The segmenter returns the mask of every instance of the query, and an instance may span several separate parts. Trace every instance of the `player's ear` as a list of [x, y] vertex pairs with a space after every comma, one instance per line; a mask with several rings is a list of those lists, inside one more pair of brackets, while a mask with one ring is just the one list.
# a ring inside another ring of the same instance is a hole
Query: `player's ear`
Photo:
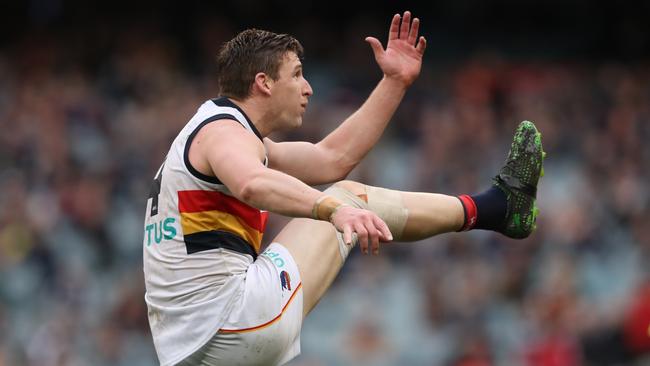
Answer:
[[265, 95], [271, 95], [271, 88], [273, 84], [273, 79], [263, 72], [260, 72], [255, 75], [253, 86], [254, 89], [257, 89], [257, 91]]

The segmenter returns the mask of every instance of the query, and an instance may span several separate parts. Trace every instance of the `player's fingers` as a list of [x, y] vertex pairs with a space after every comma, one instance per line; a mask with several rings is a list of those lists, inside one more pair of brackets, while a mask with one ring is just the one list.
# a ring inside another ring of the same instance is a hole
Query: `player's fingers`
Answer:
[[421, 54], [423, 54], [426, 48], [426, 39], [422, 36], [421, 36], [416, 47], [416, 50]]
[[389, 35], [388, 40], [393, 40], [398, 38], [399, 34], [399, 28], [400, 20], [401, 18], [399, 14], [395, 14], [392, 19], [389, 31]]
[[415, 46], [416, 43], [419, 30], [419, 26], [420, 22], [419, 18], [414, 18], [408, 36], [408, 41], [407, 39], [408, 44]]
[[368, 254], [368, 232], [364, 226], [360, 223], [356, 225], [355, 224], [354, 231], [357, 235], [359, 242], [360, 248], [364, 254]]
[[377, 216], [375, 216], [374, 221], [375, 225], [378, 229], [379, 230], [384, 241], [392, 241], [393, 239], [392, 234], [386, 223], [380, 218]]
[[352, 229], [350, 225], [344, 225], [343, 228], [343, 238], [346, 245], [351, 245], [352, 241]]
[[411, 18], [411, 14], [409, 11], [405, 11], [403, 16], [402, 19], [399, 37], [399, 39], [405, 40], [408, 38], [410, 25]]
[[378, 249], [379, 241], [379, 237], [382, 235], [380, 230], [375, 224], [374, 218], [374, 214], [367, 216], [364, 221], [364, 225], [368, 233], [369, 245], [374, 255]]
[[382, 53], [384, 52], [383, 47], [380, 41], [377, 39], [373, 37], [366, 37], [365, 41], [369, 43], [372, 49], [375, 56], [375, 58], [379, 58]]
[[371, 221], [369, 221], [370, 229], [368, 230], [369, 232], [370, 249], [374, 255], [378, 255], [379, 253], [379, 238], [380, 232], [377, 227], [375, 227], [374, 223]]

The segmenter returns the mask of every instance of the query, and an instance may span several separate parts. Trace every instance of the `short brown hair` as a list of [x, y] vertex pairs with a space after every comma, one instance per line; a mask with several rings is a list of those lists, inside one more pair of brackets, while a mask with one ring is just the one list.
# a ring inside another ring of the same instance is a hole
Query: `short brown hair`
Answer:
[[249, 96], [251, 86], [257, 73], [264, 72], [272, 78], [277, 79], [280, 65], [284, 56], [287, 52], [294, 52], [301, 60], [303, 56], [303, 46], [293, 37], [286, 34], [278, 34], [268, 31], [256, 29], [248, 29], [243, 31], [222, 46], [217, 55], [217, 65], [219, 92], [222, 96], [244, 99]]

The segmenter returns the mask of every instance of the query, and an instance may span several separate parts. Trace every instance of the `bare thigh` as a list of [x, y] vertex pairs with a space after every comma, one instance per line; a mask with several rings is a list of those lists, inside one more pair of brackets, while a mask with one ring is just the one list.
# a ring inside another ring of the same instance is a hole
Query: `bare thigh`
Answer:
[[281, 244], [290, 252], [298, 266], [302, 280], [303, 294], [303, 316], [307, 315], [319, 301], [331, 284], [338, 273], [343, 263], [339, 250], [339, 246], [335, 228], [330, 223], [326, 222], [300, 218], [291, 220], [282, 230], [273, 241]]

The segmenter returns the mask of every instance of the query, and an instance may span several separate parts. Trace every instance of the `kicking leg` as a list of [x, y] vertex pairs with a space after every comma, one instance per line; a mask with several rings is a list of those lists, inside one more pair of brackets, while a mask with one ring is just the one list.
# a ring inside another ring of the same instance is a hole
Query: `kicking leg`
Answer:
[[[447, 232], [459, 231], [464, 221], [464, 212], [460, 200], [456, 197], [439, 194], [403, 192], [374, 187], [351, 181], [341, 181], [329, 188], [326, 192], [344, 202], [360, 208], [369, 209], [374, 212], [387, 223], [396, 241], [412, 241]], [[346, 246], [338, 235], [333, 225], [327, 222], [304, 219], [294, 219], [287, 224], [274, 240], [287, 248], [296, 262], [300, 271], [303, 291], [304, 314], [308, 314], [329, 287], [339, 271], [352, 246]]]
[[[505, 165], [495, 179], [494, 185], [488, 190], [478, 195], [457, 197], [440, 194], [404, 192], [369, 186], [351, 181], [338, 182], [328, 189], [327, 193], [353, 206], [371, 210], [386, 222], [396, 241], [413, 241], [433, 236], [441, 233], [474, 229], [486, 229], [500, 232], [509, 237], [526, 238], [534, 229], [537, 212], [535, 201], [537, 183], [543, 173], [542, 162], [544, 155], [541, 144], [541, 136], [532, 123], [524, 121], [518, 129]], [[287, 248], [298, 265], [303, 285], [303, 315], [308, 314], [327, 290], [338, 273], [351, 247], [344, 244], [330, 223], [306, 219], [294, 219], [282, 230], [274, 240]]]

